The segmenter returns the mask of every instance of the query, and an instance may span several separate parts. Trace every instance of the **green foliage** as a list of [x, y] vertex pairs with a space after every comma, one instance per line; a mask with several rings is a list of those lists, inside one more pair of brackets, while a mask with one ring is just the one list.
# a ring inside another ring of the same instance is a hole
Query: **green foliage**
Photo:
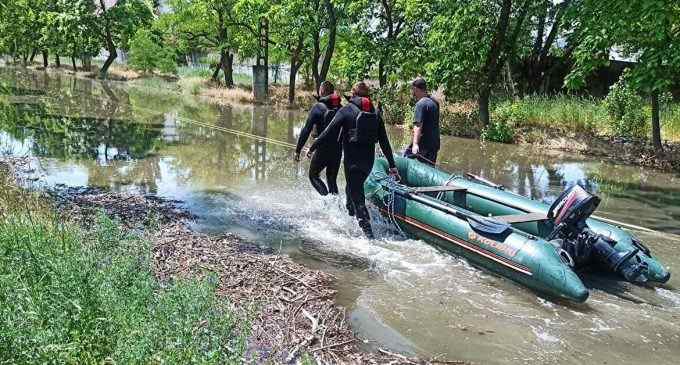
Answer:
[[534, 95], [515, 100], [506, 100], [499, 103], [492, 113], [494, 117], [511, 123], [516, 127], [538, 127], [548, 129], [555, 129], [567, 132], [582, 132], [589, 133], [606, 126], [608, 119], [606, 110], [600, 101], [593, 98], [568, 96], [569, 95], [545, 96]]
[[407, 120], [413, 120], [413, 112], [414, 114], [412, 99], [410, 93], [410, 87], [404, 84], [399, 85], [390, 85], [378, 89], [375, 95], [381, 106], [384, 120], [386, 124], [402, 124]]
[[609, 115], [610, 126], [614, 135], [624, 137], [643, 138], [647, 136], [648, 130], [648, 123], [646, 123], [646, 116], [644, 110], [644, 101], [630, 85], [624, 77], [610, 88], [610, 90], [604, 101], [604, 105]]
[[129, 65], [134, 69], [144, 72], [150, 72], [157, 69], [165, 73], [176, 73], [176, 65], [174, 57], [174, 53], [171, 49], [163, 47], [154, 41], [151, 32], [147, 29], [139, 28], [130, 42], [130, 46]]
[[161, 288], [152, 271], [149, 242], [121, 231], [117, 224], [102, 215], [88, 232], [67, 224], [49, 211], [47, 207], [34, 205], [39, 199], [16, 188], [10, 189], [3, 183], [1, 194], [15, 197], [7, 201], [21, 203], [11, 206], [3, 199], [0, 212], [0, 258], [0, 358], [9, 363], [100, 363], [111, 361], [118, 363], [165, 363], [172, 364], [237, 362], [245, 349], [245, 338], [236, 331], [236, 319], [215, 295], [215, 286], [206, 282], [178, 281]]
[[490, 122], [490, 124], [483, 129], [479, 137], [484, 141], [504, 143], [512, 143], [514, 139], [515, 133], [514, 128], [511, 124], [507, 122], [502, 120], [497, 120], [495, 119]]

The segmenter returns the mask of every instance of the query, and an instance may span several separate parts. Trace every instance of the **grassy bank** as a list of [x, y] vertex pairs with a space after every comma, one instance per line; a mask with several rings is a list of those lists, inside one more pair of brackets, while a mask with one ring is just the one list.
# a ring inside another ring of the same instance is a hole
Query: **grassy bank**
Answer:
[[78, 226], [64, 222], [65, 217], [58, 216], [44, 198], [16, 187], [4, 170], [0, 173], [0, 363], [101, 363], [108, 360], [117, 363], [224, 363], [240, 359], [245, 349], [245, 339], [236, 329], [237, 319], [215, 295], [215, 286], [207, 281], [189, 280], [175, 281], [163, 287], [154, 277], [150, 245], [146, 239], [121, 229], [116, 222], [100, 214], [87, 231]]
[[[568, 134], [575, 135], [587, 134], [608, 137], [614, 135], [611, 128], [612, 121], [602, 100], [593, 98], [563, 95], [555, 96], [529, 96], [516, 100], [497, 100], [492, 103], [492, 123], [502, 125], [510, 138], [502, 142], [522, 142], [533, 143], [552, 136]], [[472, 100], [451, 102], [441, 99], [440, 123], [443, 134], [464, 137], [479, 138], [483, 128], [479, 120], [476, 102]], [[661, 112], [662, 139], [672, 142], [680, 142], [680, 102], [663, 105]], [[410, 124], [412, 120], [412, 107], [408, 105], [409, 99], [407, 95], [387, 97], [385, 119], [391, 124]], [[643, 112], [647, 120], [651, 121], [651, 108], [645, 105]]]

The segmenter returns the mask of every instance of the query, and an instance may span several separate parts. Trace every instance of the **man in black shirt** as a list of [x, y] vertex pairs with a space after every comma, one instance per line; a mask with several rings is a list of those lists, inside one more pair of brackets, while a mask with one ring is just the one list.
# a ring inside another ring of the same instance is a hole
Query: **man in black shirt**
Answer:
[[413, 140], [404, 153], [405, 157], [416, 158], [420, 161], [435, 166], [437, 157], [440, 146], [439, 116], [439, 104], [428, 94], [426, 81], [419, 77], [414, 80], [411, 85], [412, 90], [412, 94], [416, 101], [414, 120]]
[[[330, 141], [317, 150], [311, 157], [309, 172], [309, 178], [313, 187], [323, 196], [330, 194], [338, 195], [337, 177], [341, 161], [342, 151], [341, 145], [337, 140], [333, 143]], [[300, 154], [310, 135], [316, 137], [322, 133], [328, 125], [341, 105], [339, 96], [335, 93], [333, 84], [328, 81], [323, 81], [319, 88], [319, 102], [314, 105], [310, 111], [306, 122], [299, 136], [296, 149], [295, 160], [300, 162]], [[320, 177], [320, 172], [326, 169], [326, 180], [327, 186]]]
[[332, 144], [341, 138], [344, 154], [344, 172], [346, 180], [346, 194], [348, 211], [350, 216], [356, 216], [359, 225], [368, 238], [374, 238], [370, 222], [370, 217], [365, 202], [364, 183], [372, 169], [375, 157], [375, 142], [379, 143], [382, 150], [388, 161], [391, 175], [399, 178], [390, 144], [382, 118], [377, 113], [369, 98], [369, 87], [363, 82], [359, 82], [353, 86], [350, 103], [339, 109], [332, 122], [326, 129], [315, 141], [310, 148], [311, 153], [327, 144]]

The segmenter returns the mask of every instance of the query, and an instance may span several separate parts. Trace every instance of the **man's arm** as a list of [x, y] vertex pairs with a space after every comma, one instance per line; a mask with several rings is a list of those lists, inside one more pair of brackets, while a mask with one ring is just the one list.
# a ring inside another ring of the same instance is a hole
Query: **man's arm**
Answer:
[[422, 129], [425, 111], [423, 110], [425, 109], [422, 103], [416, 103], [414, 115], [414, 122], [413, 137], [411, 151], [414, 155], [419, 153], [419, 144], [422, 134]]
[[316, 105], [309, 111], [308, 117], [304, 126], [301, 131], [300, 135], [297, 142], [296, 151], [296, 156], [298, 157], [307, 141], [312, 130], [313, 129], [315, 120], [318, 118], [318, 108]]
[[396, 166], [394, 159], [393, 153], [382, 117], [379, 118], [378, 141], [381, 149], [385, 157], [388, 161], [390, 168], [395, 168]]
[[330, 141], [334, 138], [337, 138], [341, 128], [343, 121], [343, 114], [341, 108], [336, 114], [330, 123], [320, 135], [316, 139], [311, 146], [308, 153], [314, 152], [321, 144], [328, 143], [337, 143], [337, 141]]

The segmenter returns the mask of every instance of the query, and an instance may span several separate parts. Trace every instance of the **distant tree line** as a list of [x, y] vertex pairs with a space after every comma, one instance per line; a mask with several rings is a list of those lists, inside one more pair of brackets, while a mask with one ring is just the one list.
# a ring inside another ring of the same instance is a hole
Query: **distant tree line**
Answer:
[[[271, 63], [290, 65], [290, 101], [294, 100], [295, 84], [300, 70], [309, 73], [317, 86], [328, 77], [349, 82], [366, 78], [377, 80], [381, 87], [390, 86], [421, 75], [442, 88], [448, 97], [476, 98], [483, 124], [490, 123], [489, 102], [501, 83], [515, 96], [545, 92], [546, 83], [556, 71], [569, 70], [563, 87], [571, 91], [585, 86], [593, 72], [609, 62], [612, 51], [635, 62], [627, 79], [635, 90], [652, 102], [653, 142], [661, 149], [658, 96], [672, 87], [680, 75], [680, 3], [676, 0], [279, 0], [167, 0], [161, 7], [158, 0], [16, 0], [0, 2], [0, 52], [11, 56], [19, 63], [28, 64], [39, 54], [48, 65], [50, 56], [66, 56], [85, 65], [104, 48], [109, 55], [98, 73], [104, 78], [119, 49], [127, 50], [140, 28], [144, 33], [136, 39], [139, 44], [157, 44], [162, 53], [176, 62], [183, 62], [183, 55], [197, 52], [220, 55], [212, 65], [212, 79], [229, 87], [233, 86], [234, 59], [251, 59], [258, 53], [258, 23], [263, 16], [269, 21], [268, 45]], [[153, 67], [155, 63], [146, 59], [145, 67]]]

